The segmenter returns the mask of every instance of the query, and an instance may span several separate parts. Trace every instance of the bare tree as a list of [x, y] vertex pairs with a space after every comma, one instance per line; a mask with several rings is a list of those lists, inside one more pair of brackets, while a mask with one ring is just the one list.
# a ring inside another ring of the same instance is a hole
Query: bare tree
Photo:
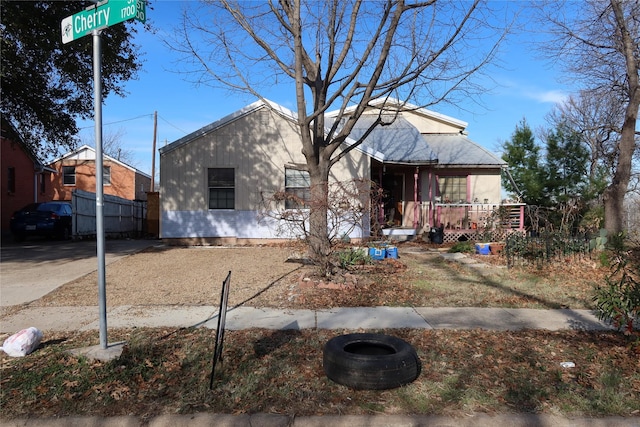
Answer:
[[[135, 159], [134, 154], [131, 150], [124, 147], [122, 141], [125, 134], [124, 129], [120, 128], [115, 131], [108, 131], [104, 133], [102, 142], [103, 146], [103, 153], [130, 166], [135, 166]], [[84, 143], [95, 148], [95, 138], [93, 138], [89, 141]]]
[[[454, 103], [461, 97], [474, 97], [484, 90], [471, 79], [494, 59], [499, 43], [505, 36], [507, 25], [491, 15], [492, 11], [481, 1], [446, 1], [361, 0], [339, 1], [270, 0], [266, 2], [219, 1], [204, 2], [200, 11], [185, 13], [182, 27], [173, 45], [189, 58], [198, 82], [244, 92], [263, 100], [263, 91], [276, 85], [295, 89], [297, 116], [302, 151], [310, 177], [312, 206], [309, 212], [309, 247], [316, 260], [326, 258], [330, 251], [327, 208], [329, 171], [345, 154], [358, 146], [375, 126], [384, 126], [394, 114], [382, 113], [360, 140], [343, 150], [339, 150], [362, 114], [374, 100], [393, 98], [422, 107], [445, 101]], [[338, 112], [328, 129], [324, 114], [331, 109]], [[493, 5], [503, 8], [501, 17], [510, 16], [507, 2]]]
[[612, 176], [615, 170], [620, 133], [620, 124], [624, 116], [624, 108], [610, 92], [604, 92], [582, 90], [576, 95], [571, 96], [565, 101], [555, 106], [554, 110], [548, 115], [548, 121], [554, 126], [565, 124], [575, 131], [579, 133], [583, 141], [588, 145], [590, 152], [590, 162], [589, 175], [592, 181], [596, 180], [603, 168], [608, 176]]
[[[545, 46], [556, 60], [563, 62], [571, 76], [581, 83], [592, 99], [600, 99], [610, 103], [608, 112], [614, 120], [611, 124], [606, 120], [598, 125], [608, 126], [599, 128], [601, 142], [609, 144], [606, 151], [610, 156], [612, 171], [611, 180], [604, 192], [605, 227], [611, 234], [624, 230], [624, 200], [631, 178], [632, 164], [636, 148], [636, 125], [640, 103], [639, 67], [640, 63], [640, 3], [636, 1], [618, 0], [591, 0], [583, 2], [565, 2], [562, 9], [557, 2], [553, 2], [553, 7], [542, 7], [545, 22], [550, 22], [554, 40]], [[606, 142], [601, 136], [606, 134]]]

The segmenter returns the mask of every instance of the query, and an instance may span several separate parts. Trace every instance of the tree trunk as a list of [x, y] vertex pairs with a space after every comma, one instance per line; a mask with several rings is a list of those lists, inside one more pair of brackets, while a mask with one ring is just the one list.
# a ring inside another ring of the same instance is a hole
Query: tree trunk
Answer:
[[331, 242], [327, 231], [328, 227], [327, 212], [328, 214], [328, 184], [329, 170], [327, 162], [323, 162], [316, 168], [310, 168], [310, 205], [309, 228], [308, 238], [309, 240], [310, 256], [319, 268], [322, 275], [329, 275], [331, 272], [331, 261], [329, 256], [331, 252]]
[[628, 180], [626, 184], [624, 184], [619, 182], [610, 184], [606, 189], [604, 193], [604, 226], [610, 236], [618, 233], [624, 229], [623, 217], [622, 213], [624, 208], [624, 198], [627, 190]]
[[627, 28], [624, 13], [623, 2], [616, 0], [611, 0], [611, 4], [620, 34], [621, 50], [625, 58], [626, 74], [626, 93], [628, 97], [618, 150], [618, 158], [615, 172], [610, 185], [605, 191], [604, 197], [605, 209], [605, 227], [610, 235], [624, 231], [624, 200], [627, 192], [631, 174], [632, 161], [636, 146], [635, 136], [636, 124], [638, 116], [638, 110], [640, 103], [640, 84], [638, 76], [638, 68], [635, 54], [637, 47], [636, 41]]

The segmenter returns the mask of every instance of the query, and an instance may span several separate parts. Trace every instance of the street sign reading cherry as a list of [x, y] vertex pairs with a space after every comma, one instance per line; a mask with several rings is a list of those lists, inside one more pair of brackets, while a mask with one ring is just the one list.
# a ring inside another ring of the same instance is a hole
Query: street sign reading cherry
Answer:
[[139, 21], [144, 23], [146, 20], [145, 0], [108, 0], [105, 2], [101, 2], [71, 16], [64, 18], [61, 23], [62, 37], [62, 42], [65, 44], [89, 34], [94, 30], [104, 28], [134, 18]]

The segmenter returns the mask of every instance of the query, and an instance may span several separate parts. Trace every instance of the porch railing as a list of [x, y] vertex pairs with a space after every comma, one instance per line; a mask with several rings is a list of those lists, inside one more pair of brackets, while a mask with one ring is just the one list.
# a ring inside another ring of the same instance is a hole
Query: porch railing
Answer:
[[481, 241], [504, 241], [511, 233], [524, 233], [524, 220], [525, 204], [513, 203], [491, 204], [479, 204], [475, 203], [463, 204], [445, 204], [437, 203], [432, 207], [433, 211], [429, 217], [433, 226], [444, 226], [444, 243], [453, 243], [460, 240]]
[[[445, 242], [453, 242], [461, 238], [473, 240], [492, 236], [498, 240], [502, 240], [509, 234], [515, 232], [524, 232], [524, 224], [525, 204], [517, 203], [486, 204], [480, 203], [438, 203], [405, 201], [401, 203], [399, 209], [402, 219], [401, 223], [395, 225], [396, 228], [411, 229], [418, 233], [427, 233], [433, 227], [444, 226]], [[380, 210], [382, 218], [382, 206]]]
[[490, 230], [499, 229], [524, 230], [524, 212], [525, 204], [515, 203], [491, 204], [480, 204], [476, 203], [462, 204], [447, 204], [437, 203], [434, 205], [433, 220], [433, 226], [444, 226], [444, 230]]

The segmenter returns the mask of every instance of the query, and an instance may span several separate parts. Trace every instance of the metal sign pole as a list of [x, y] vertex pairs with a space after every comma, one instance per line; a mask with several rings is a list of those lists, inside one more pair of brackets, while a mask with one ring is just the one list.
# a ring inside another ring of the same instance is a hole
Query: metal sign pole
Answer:
[[96, 192], [96, 230], [98, 273], [99, 319], [100, 345], [102, 349], [107, 350], [107, 330], [105, 264], [105, 244], [103, 202], [103, 164], [102, 141], [102, 99], [101, 76], [101, 29], [133, 18], [144, 23], [146, 19], [146, 8], [144, 0], [111, 0], [90, 0], [95, 4], [75, 14], [64, 18], [61, 22], [62, 42], [65, 44], [89, 34], [93, 36], [94, 107], [96, 158], [95, 162]]
[[96, 160], [95, 165], [96, 169], [95, 173], [96, 181], [96, 234], [97, 246], [98, 278], [99, 316], [100, 323], [99, 327], [100, 345], [102, 349], [107, 349], [108, 342], [107, 337], [106, 295], [105, 266], [105, 243], [103, 213], [103, 165], [102, 142], [102, 108], [101, 73], [101, 43], [100, 30], [92, 30], [93, 42], [93, 61], [94, 83], [94, 105]]

